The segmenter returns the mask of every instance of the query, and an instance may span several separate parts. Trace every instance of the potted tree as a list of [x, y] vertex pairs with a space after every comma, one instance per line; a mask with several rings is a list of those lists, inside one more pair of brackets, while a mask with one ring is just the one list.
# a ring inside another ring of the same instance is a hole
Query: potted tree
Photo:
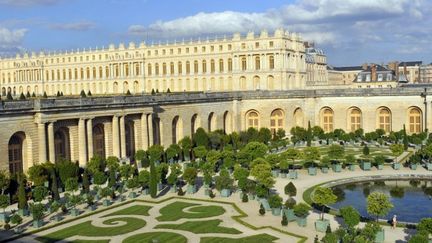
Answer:
[[70, 206], [73, 208], [70, 210], [70, 214], [75, 217], [79, 215], [80, 213], [76, 206], [82, 202], [82, 197], [80, 195], [72, 194], [70, 197]]
[[378, 155], [374, 157], [374, 161], [376, 166], [378, 170], [382, 170], [383, 169], [386, 158], [386, 157], [382, 155]]
[[68, 180], [67, 178], [65, 185], [65, 189], [66, 191], [71, 193], [70, 199], [69, 202], [71, 207], [72, 205], [72, 209], [70, 211], [71, 215], [73, 216], [77, 216], [79, 215], [79, 211], [80, 210], [76, 209], [76, 205], [81, 201], [81, 197], [79, 195], [75, 195], [75, 191], [78, 190], [79, 185], [78, 184], [77, 178], [69, 178]]
[[347, 166], [350, 171], [354, 171], [355, 170], [355, 166], [357, 161], [354, 155], [353, 154], [349, 154], [345, 156], [345, 162]]
[[320, 162], [321, 172], [324, 173], [328, 173], [329, 166], [330, 162], [331, 162], [329, 157], [327, 156], [326, 156], [322, 158]]
[[179, 164], [172, 164], [170, 167], [170, 173], [167, 179], [167, 181], [171, 188], [170, 191], [175, 193], [177, 192], [177, 188], [178, 178], [181, 174], [181, 168]]
[[33, 203], [35, 204], [30, 204], [30, 211], [33, 218], [33, 227], [35, 228], [39, 228], [43, 226], [43, 221], [42, 221], [44, 214], [44, 210], [45, 208], [43, 204], [39, 203]]
[[297, 190], [295, 186], [292, 182], [290, 182], [284, 187], [284, 191], [287, 196], [292, 197], [296, 196]]
[[296, 221], [299, 226], [301, 227], [305, 227], [307, 224], [307, 216], [309, 215], [309, 211], [311, 208], [308, 204], [304, 203], [301, 202], [301, 203], [295, 205], [293, 209], [296, 217]]
[[[372, 192], [367, 198], [367, 210], [368, 214], [369, 214], [376, 217], [376, 221], [378, 222], [378, 218], [381, 217], [385, 217], [388, 213], [393, 207], [393, 205], [390, 201], [388, 196], [386, 194], [378, 192]], [[383, 242], [384, 240], [384, 231], [381, 227], [380, 229], [376, 235], [376, 240], [380, 240], [377, 242]]]
[[224, 170], [221, 170], [220, 175], [215, 178], [215, 185], [217, 190], [220, 191], [222, 197], [229, 197], [231, 194], [231, 192], [233, 185], [234, 180], [231, 178], [229, 173], [226, 169], [222, 169]]
[[192, 167], [187, 167], [189, 168], [186, 168], [183, 174], [183, 179], [188, 183], [187, 190], [188, 193], [192, 194], [196, 192], [196, 182], [197, 172], [196, 168]]
[[183, 160], [186, 161], [190, 161], [190, 152], [192, 145], [192, 141], [189, 136], [187, 136], [185, 137], [179, 141], [179, 144], [182, 150], [183, 156]]
[[13, 224], [15, 224], [14, 232], [18, 234], [22, 232], [23, 231], [21, 227], [20, 226], [21, 222], [22, 224], [22, 217], [18, 214], [13, 214], [10, 218], [10, 222]]
[[365, 159], [361, 161], [361, 169], [365, 171], [367, 171], [371, 170], [371, 163], [369, 159], [367, 159], [369, 156], [370, 150], [366, 143], [362, 149], [363, 155], [365, 158]]
[[324, 219], [324, 210], [326, 205], [333, 204], [337, 201], [337, 197], [333, 192], [331, 188], [323, 187], [317, 187], [313, 193], [312, 199], [317, 205], [321, 207], [321, 218], [315, 222], [315, 229], [320, 232], [326, 232], [329, 222], [328, 220]]
[[9, 196], [2, 194], [0, 196], [0, 208], [4, 209], [2, 213], [0, 213], [0, 220], [6, 223], [7, 221], [8, 223], [9, 218], [5, 211], [5, 210], [9, 205]]
[[28, 216], [29, 214], [28, 206], [27, 197], [25, 190], [25, 184], [24, 175], [22, 174], [20, 175], [18, 175], [18, 214], [21, 216]]
[[398, 162], [398, 158], [404, 151], [404, 145], [402, 144], [393, 144], [390, 146], [390, 150], [391, 150], [394, 157], [394, 161], [392, 167], [393, 165], [393, 169], [398, 170], [401, 168], [401, 165], [399, 161]]
[[106, 199], [103, 200], [103, 206], [107, 206], [106, 207], [111, 205], [111, 201], [107, 198], [112, 195], [112, 189], [108, 187], [106, 187], [101, 190], [101, 196]]
[[137, 162], [137, 164], [141, 167], [147, 168], [148, 166], [148, 161], [145, 161], [147, 157], [147, 155], [145, 151], [140, 149], [141, 150], [137, 150], [134, 157]]
[[107, 179], [105, 173], [103, 172], [98, 171], [93, 174], [93, 181], [96, 185], [94, 189], [96, 191], [95, 200], [98, 201], [100, 196], [101, 196], [101, 186], [105, 183]]
[[287, 219], [289, 222], [297, 220], [293, 210], [296, 203], [295, 199], [291, 197], [289, 197], [286, 201], [284, 205], [284, 207], [283, 211], [287, 218]]
[[61, 207], [61, 205], [58, 201], [54, 201], [51, 205], [51, 212], [54, 213], [53, 219], [55, 220], [53, 221], [59, 222], [62, 218], [58, 212], [58, 211]]
[[139, 172], [138, 179], [138, 180], [142, 188], [142, 193], [143, 195], [147, 195], [149, 194], [149, 190], [150, 174], [147, 170], [142, 170]]
[[275, 195], [270, 196], [268, 200], [269, 205], [272, 211], [272, 215], [277, 216], [279, 216], [281, 213], [282, 202], [283, 200], [280, 196], [275, 194]]
[[348, 226], [348, 230], [352, 232], [357, 225], [359, 224], [360, 220], [360, 215], [358, 211], [354, 208], [351, 206], [348, 206], [340, 208], [339, 212], [342, 217], [344, 220], [345, 225]]
[[289, 166], [289, 162], [287, 160], [283, 159], [284, 160], [280, 161], [279, 165], [280, 171], [281, 169], [280, 177], [283, 178], [287, 178], [287, 174]]
[[134, 176], [136, 177], [133, 177], [127, 180], [127, 185], [128, 189], [130, 189], [131, 190], [128, 196], [130, 198], [136, 198], [137, 194], [136, 194], [135, 190], [139, 185], [139, 181], [138, 177]]
[[306, 162], [305, 164], [304, 162], [304, 167], [306, 167], [308, 172], [308, 175], [315, 176], [317, 173], [316, 163], [312, 162]]
[[91, 211], [94, 211], [96, 209], [96, 205], [94, 201], [94, 196], [90, 194], [88, 196], [87, 194], [86, 201], [88, 208], [90, 208]]
[[0, 220], [4, 222], [6, 222], [8, 218], [6, 212], [5, 213], [5, 208], [9, 206], [9, 196], [8, 196], [4, 194], [5, 190], [9, 187], [9, 183], [10, 181], [9, 176], [7, 172], [3, 170], [0, 170], [0, 207], [3, 208], [3, 212], [1, 213], [0, 214]]

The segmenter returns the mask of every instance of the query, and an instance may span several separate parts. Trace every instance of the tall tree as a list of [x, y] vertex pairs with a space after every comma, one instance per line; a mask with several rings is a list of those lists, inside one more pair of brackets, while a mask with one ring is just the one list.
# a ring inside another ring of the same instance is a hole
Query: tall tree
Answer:
[[326, 205], [333, 204], [337, 201], [337, 196], [335, 195], [334, 194], [331, 188], [325, 187], [320, 187], [316, 188], [313, 194], [312, 200], [317, 204], [322, 207], [321, 212], [321, 219], [324, 220], [324, 209]]
[[378, 192], [372, 192], [367, 198], [367, 210], [368, 214], [375, 216], [377, 221], [380, 216], [383, 217], [387, 215], [389, 211], [393, 208], [393, 204], [390, 201], [388, 196], [382, 193]]
[[312, 130], [311, 125], [309, 120], [308, 123], [308, 128], [306, 136], [307, 142], [307, 147], [310, 147], [311, 146], [312, 136]]
[[149, 186], [150, 194], [152, 198], [156, 198], [157, 196], [157, 172], [155, 166], [154, 161], [150, 161], [150, 181]]

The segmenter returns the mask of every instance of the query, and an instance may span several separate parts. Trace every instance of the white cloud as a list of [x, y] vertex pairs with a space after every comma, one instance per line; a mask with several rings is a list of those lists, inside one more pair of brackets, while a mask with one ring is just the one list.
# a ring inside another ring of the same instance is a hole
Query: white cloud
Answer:
[[62, 30], [81, 31], [86, 31], [92, 29], [96, 27], [96, 24], [92, 22], [88, 21], [79, 21], [81, 22], [67, 23], [61, 23], [51, 24], [50, 23], [49, 28], [56, 30]]
[[27, 32], [27, 29], [18, 29], [12, 30], [5, 28], [0, 27], [0, 54], [3, 55], [7, 54], [11, 54], [23, 49], [21, 45], [24, 37]]

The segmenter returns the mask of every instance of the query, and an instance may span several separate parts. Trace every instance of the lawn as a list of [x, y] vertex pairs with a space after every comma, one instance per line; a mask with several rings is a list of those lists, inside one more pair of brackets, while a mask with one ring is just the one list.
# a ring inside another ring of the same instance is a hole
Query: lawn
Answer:
[[134, 205], [129, 207], [115, 212], [104, 216], [104, 217], [122, 215], [134, 215], [149, 216], [149, 215], [148, 211], [152, 208], [151, 206], [141, 205]]
[[[211, 205], [207, 206], [200, 206], [200, 204], [197, 204], [177, 201], [166, 206], [160, 209], [160, 216], [156, 218], [159, 221], [176, 221], [183, 218], [189, 219], [202, 218], [212, 217], [221, 215], [225, 213], [225, 209], [220, 206], [215, 206]], [[184, 211], [186, 208], [188, 212]]]
[[[41, 237], [36, 238], [38, 241], [46, 243], [60, 241], [68, 238], [74, 236], [94, 236], [98, 237], [105, 236], [114, 236], [132, 232], [141, 228], [147, 224], [144, 220], [135, 218], [127, 217], [120, 218], [114, 218], [103, 221], [103, 225], [114, 225], [110, 227], [97, 227], [92, 225], [90, 220], [52, 233], [46, 235]], [[124, 225], [116, 226], [119, 222], [127, 222]]]
[[190, 221], [180, 224], [164, 224], [158, 225], [154, 228], [159, 229], [171, 229], [187, 231], [197, 234], [208, 233], [216, 233], [237, 234], [241, 234], [242, 232], [235, 229], [221, 226], [219, 226], [222, 222], [222, 220], [216, 219], [215, 220], [199, 221]]
[[182, 235], [174, 233], [168, 232], [150, 232], [148, 233], [143, 233], [131, 236], [127, 238], [122, 242], [125, 243], [149, 243], [153, 242], [168, 243], [185, 243], [187, 242], [187, 238]]
[[108, 243], [111, 241], [109, 240], [76, 240], [72, 241], [72, 243]]
[[258, 234], [260, 235], [256, 235], [240, 238], [235, 239], [233, 238], [213, 237], [202, 237], [200, 243], [221, 243], [219, 242], [228, 243], [271, 243], [278, 239], [278, 238], [275, 237], [267, 234]]

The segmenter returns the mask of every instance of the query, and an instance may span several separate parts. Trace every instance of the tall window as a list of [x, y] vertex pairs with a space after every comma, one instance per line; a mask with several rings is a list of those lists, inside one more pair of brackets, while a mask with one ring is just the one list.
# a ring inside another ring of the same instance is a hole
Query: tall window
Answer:
[[220, 73], [224, 72], [224, 63], [223, 59], [219, 59], [219, 72], [222, 72]]
[[211, 59], [211, 73], [215, 73], [215, 63], [214, 59]]
[[231, 72], [232, 70], [232, 60], [230, 57], [228, 60], [228, 71]]
[[155, 65], [155, 75], [159, 75], [159, 65], [157, 62]]
[[242, 57], [241, 60], [241, 66], [243, 71], [247, 69], [247, 66], [246, 57]]
[[148, 64], [148, 75], [152, 75], [152, 65], [150, 64]]
[[95, 67], [93, 69], [93, 79], [96, 79], [97, 73], [97, 71]]
[[284, 118], [283, 111], [279, 109], [276, 110], [275, 110], [271, 113], [270, 122], [270, 128], [272, 135], [275, 135], [278, 130], [279, 129], [283, 129], [284, 125]]
[[23, 141], [22, 137], [18, 135], [13, 135], [9, 141], [8, 146], [9, 167], [9, 171], [11, 174], [18, 173], [23, 171]]
[[103, 76], [103, 68], [101, 67], [99, 67], [99, 78], [102, 78]]
[[409, 133], [413, 134], [414, 133], [420, 133], [421, 131], [421, 113], [419, 109], [418, 108], [414, 108], [409, 111]]
[[182, 74], [182, 62], [178, 62], [178, 73], [181, 74]]
[[[140, 66], [138, 62], [135, 66], [135, 76], [141, 75], [140, 74]], [[144, 69], [144, 66], [143, 67]]]
[[257, 56], [255, 58], [255, 70], [260, 70], [260, 58], [261, 57]]
[[350, 123], [350, 131], [353, 132], [361, 128], [361, 111], [359, 109], [355, 108], [350, 110], [350, 117], [349, 119]]
[[275, 56], [271, 55], [269, 57], [269, 69], [274, 69], [274, 57]]
[[258, 129], [259, 127], [259, 116], [257, 112], [255, 111], [251, 111], [247, 113], [247, 127], [250, 128], [254, 128]]
[[163, 63], [163, 75], [166, 75], [167, 73], [167, 68], [166, 63]]
[[174, 64], [172, 61], [170, 64], [170, 74], [173, 75], [174, 73]]
[[381, 108], [378, 113], [378, 128], [381, 129], [382, 129], [387, 133], [391, 131], [391, 115], [390, 111], [386, 108]]
[[194, 61], [194, 73], [198, 73], [198, 61]]
[[325, 132], [329, 132], [333, 131], [333, 111], [329, 108], [325, 108], [322, 113], [322, 127]]
[[206, 73], [207, 71], [207, 69], [206, 60], [203, 60], [202, 63], [202, 73]]
[[131, 76], [130, 75], [130, 71], [129, 66], [128, 64], [124, 64], [125, 72], [127, 77]]
[[120, 74], [119, 69], [119, 65], [117, 65], [119, 64], [115, 65], [115, 77], [119, 77]]
[[110, 77], [110, 71], [108, 66], [106, 66], [105, 71], [105, 76], [106, 78]]
[[186, 74], [190, 74], [190, 63], [188, 60], [186, 63]]

